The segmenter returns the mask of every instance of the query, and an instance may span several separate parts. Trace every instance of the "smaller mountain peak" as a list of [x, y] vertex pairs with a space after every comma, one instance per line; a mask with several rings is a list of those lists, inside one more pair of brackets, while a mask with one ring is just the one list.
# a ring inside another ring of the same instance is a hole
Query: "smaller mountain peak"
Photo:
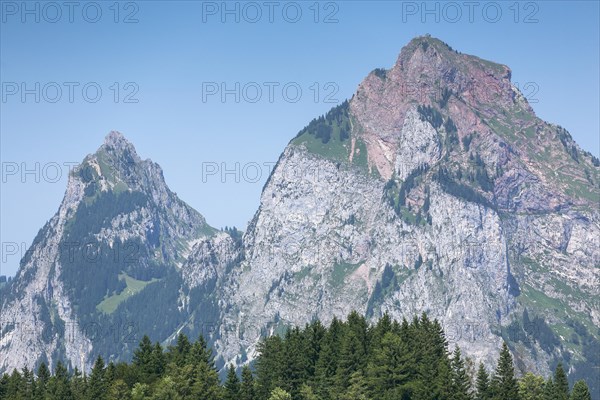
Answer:
[[130, 141], [128, 141], [122, 133], [118, 131], [111, 131], [105, 137], [103, 146], [100, 148], [112, 154], [122, 156], [130, 156], [134, 162], [140, 161], [134, 146]]
[[106, 136], [104, 140], [104, 144], [111, 145], [113, 145], [121, 143], [126, 142], [130, 144], [122, 133], [118, 131], [110, 131]]

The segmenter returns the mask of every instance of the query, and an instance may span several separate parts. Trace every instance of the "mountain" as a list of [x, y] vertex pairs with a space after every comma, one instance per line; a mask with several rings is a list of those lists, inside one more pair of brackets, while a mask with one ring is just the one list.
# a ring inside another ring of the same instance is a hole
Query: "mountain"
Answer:
[[[518, 367], [546, 374], [561, 360], [570, 364], [572, 376], [588, 376], [598, 362], [600, 270], [599, 167], [598, 160], [579, 148], [563, 128], [540, 120], [510, 79], [511, 71], [505, 66], [459, 53], [437, 39], [420, 36], [404, 47], [395, 65], [390, 70], [376, 69], [361, 83], [353, 98], [313, 121], [288, 144], [263, 190], [260, 206], [244, 236], [240, 266], [229, 272], [213, 264], [223, 275], [222, 320], [215, 347], [226, 361], [239, 360], [240, 349], [246, 349], [250, 359], [256, 356], [256, 344], [261, 333], [280, 333], [289, 325], [300, 325], [316, 317], [327, 323], [335, 316], [342, 317], [354, 309], [376, 319], [387, 311], [394, 319], [411, 318], [424, 312], [441, 321], [451, 342], [460, 345], [467, 354], [491, 366], [496, 360], [503, 339], [509, 341]], [[232, 258], [227, 247], [215, 259]]]
[[[120, 134], [111, 133], [96, 154], [87, 157], [70, 178], [65, 198], [58, 212], [39, 233], [14, 280], [0, 291], [3, 331], [0, 341], [0, 368], [7, 369], [63, 358], [74, 366], [87, 367], [96, 354], [125, 360], [143, 333], [167, 344], [180, 332], [207, 337], [218, 355], [217, 366], [255, 360], [259, 338], [318, 318], [325, 323], [356, 310], [375, 320], [386, 312], [398, 320], [426, 313], [444, 326], [450, 343], [459, 345], [465, 354], [491, 367], [495, 363], [503, 340], [508, 341], [518, 369], [547, 375], [560, 360], [569, 367], [570, 379], [585, 378], [596, 393], [600, 348], [600, 211], [600, 161], [579, 147], [564, 128], [540, 120], [514, 84], [508, 67], [455, 51], [440, 40], [425, 36], [406, 44], [392, 69], [376, 69], [365, 78], [352, 98], [306, 125], [288, 144], [263, 189], [259, 208], [243, 235], [235, 230], [219, 231], [208, 226], [203, 218], [169, 191], [157, 164], [140, 160], [132, 146]], [[79, 243], [74, 252], [59, 251], [60, 244]], [[99, 250], [101, 262], [90, 262]]]
[[43, 360], [52, 365], [59, 359], [81, 370], [89, 367], [96, 354], [127, 358], [131, 349], [137, 346], [141, 331], [163, 339], [175, 331], [189, 316], [180, 298], [183, 288], [183, 279], [179, 269], [194, 244], [216, 234], [200, 214], [182, 201], [166, 186], [161, 167], [149, 160], [141, 160], [132, 145], [119, 132], [111, 132], [97, 151], [85, 158], [69, 177], [66, 193], [57, 213], [39, 232], [23, 259], [16, 277], [1, 293], [2, 335], [0, 341], [0, 368], [4, 370], [26, 366], [30, 368]]

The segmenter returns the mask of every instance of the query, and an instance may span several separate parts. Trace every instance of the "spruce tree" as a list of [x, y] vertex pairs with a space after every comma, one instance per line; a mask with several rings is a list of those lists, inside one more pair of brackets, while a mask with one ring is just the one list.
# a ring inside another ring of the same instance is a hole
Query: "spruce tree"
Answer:
[[305, 353], [306, 365], [305, 367], [307, 376], [315, 377], [317, 364], [321, 350], [322, 343], [326, 333], [326, 329], [319, 320], [315, 320], [306, 327], [307, 332], [305, 336], [305, 344], [304, 344], [306, 355]]
[[8, 380], [7, 387], [6, 391], [8, 399], [30, 399], [33, 394], [27, 397], [26, 396], [26, 381], [16, 368], [14, 369]]
[[437, 375], [433, 383], [434, 383], [431, 392], [432, 397], [428, 396], [427, 398], [432, 399], [452, 399], [454, 388], [452, 380], [452, 373], [450, 360], [444, 358], [439, 360], [437, 370]]
[[180, 367], [184, 366], [186, 359], [190, 356], [191, 344], [186, 335], [181, 333], [177, 336], [176, 345], [173, 347], [169, 347], [168, 358], [168, 362], [172, 362], [176, 365]]
[[162, 348], [159, 342], [156, 342], [152, 350], [149, 362], [149, 367], [148, 369], [153, 381], [160, 378], [165, 371], [166, 363], [166, 358]]
[[403, 388], [409, 382], [410, 372], [412, 365], [412, 355], [408, 349], [407, 344], [403, 342], [399, 336], [389, 332], [384, 335], [379, 347], [375, 351], [372, 362], [370, 364], [368, 370], [369, 383], [372, 388], [371, 397], [376, 398], [390, 397], [391, 393]]
[[[350, 376], [349, 386], [341, 398], [343, 400], [369, 400], [369, 388], [367, 380], [361, 371], [356, 371]], [[373, 397], [376, 398], [380, 398], [382, 399], [387, 397]]]
[[369, 338], [368, 333], [368, 325], [364, 317], [354, 311], [349, 314], [345, 327], [343, 335], [339, 343], [340, 348], [337, 365], [336, 378], [336, 386], [335, 390], [344, 391], [349, 385], [350, 378], [353, 373], [359, 371], [364, 373], [366, 369], [368, 361]]
[[224, 385], [225, 393], [225, 400], [239, 400], [240, 394], [240, 383], [234, 366], [231, 363], [228, 370], [227, 378]]
[[544, 400], [554, 400], [555, 396], [554, 384], [551, 377], [549, 377], [546, 381], [544, 386], [543, 399]]
[[569, 386], [567, 376], [560, 362], [555, 369], [554, 378], [553, 380], [554, 384], [555, 400], [569, 400]]
[[450, 393], [451, 389], [451, 368], [448, 357], [447, 348], [447, 342], [441, 326], [437, 320], [431, 321], [425, 312], [420, 319], [415, 317], [410, 327], [410, 348], [414, 349], [415, 353], [415, 357], [418, 361], [416, 369], [416, 373], [419, 378], [415, 384], [417, 397], [426, 400], [431, 400], [441, 398], [446, 394]]
[[240, 400], [256, 400], [255, 389], [255, 383], [252, 371], [249, 366], [245, 365], [242, 369], [242, 381], [240, 387]]
[[90, 400], [102, 400], [106, 399], [106, 394], [107, 388], [105, 384], [105, 379], [104, 375], [105, 371], [105, 366], [103, 358], [100, 356], [98, 356], [92, 368], [89, 380], [89, 384], [87, 392], [87, 398]]
[[570, 400], [591, 400], [591, 395], [588, 387], [585, 381], [582, 380], [578, 380], [574, 385], [571, 394]]
[[116, 378], [116, 369], [115, 365], [113, 361], [110, 361], [107, 365], [105, 369], [104, 376], [104, 384], [107, 389], [110, 388], [113, 382]]
[[343, 333], [343, 324], [335, 317], [334, 317], [323, 339], [319, 356], [315, 370], [315, 390], [318, 395], [323, 398], [330, 398], [334, 396], [331, 392], [334, 388], [335, 378], [337, 373], [338, 363], [339, 343]]
[[193, 383], [190, 390], [191, 398], [200, 398], [204, 400], [220, 400], [222, 397], [221, 388], [218, 374], [211, 361], [198, 361], [194, 367], [194, 374]]
[[71, 392], [74, 400], [83, 400], [87, 399], [87, 395], [86, 390], [87, 384], [86, 379], [81, 373], [77, 367], [75, 367], [71, 380]]
[[37, 373], [37, 379], [35, 385], [34, 395], [34, 399], [39, 400], [44, 400], [46, 396], [47, 385], [50, 379], [51, 374], [46, 364], [43, 361], [38, 368]]
[[492, 380], [493, 400], [519, 400], [518, 386], [517, 379], [516, 381], [513, 362], [511, 354], [506, 342], [503, 342], [502, 348], [495, 373], [495, 374]]
[[381, 342], [385, 334], [392, 331], [392, 322], [391, 318], [388, 313], [385, 313], [379, 320], [376, 325], [372, 328], [371, 332], [371, 352], [375, 351], [381, 344]]
[[27, 399], [35, 399], [37, 389], [36, 386], [35, 374], [26, 367], [22, 368], [22, 386], [20, 391], [23, 397]]
[[282, 373], [285, 378], [281, 384], [280, 387], [292, 395], [293, 398], [297, 398], [302, 383], [306, 381], [309, 364], [307, 349], [307, 344], [303, 334], [298, 327], [287, 330], [283, 343]]
[[489, 375], [486, 369], [482, 363], [480, 363], [478, 369], [476, 380], [476, 397], [474, 397], [478, 400], [487, 400], [491, 399], [490, 388]]
[[189, 354], [188, 358], [190, 362], [194, 365], [201, 364], [207, 364], [210, 369], [214, 368], [214, 358], [212, 353], [212, 349], [208, 348], [208, 344], [202, 335], [200, 335], [197, 341], [192, 344], [189, 350]]
[[72, 400], [73, 398], [71, 391], [70, 384], [70, 378], [67, 370], [63, 363], [59, 361], [55, 369], [54, 375], [50, 379], [48, 385], [47, 396], [47, 400]]
[[357, 371], [362, 371], [361, 367], [366, 359], [366, 354], [364, 350], [364, 345], [358, 335], [353, 330], [348, 330], [341, 343], [341, 347], [338, 360], [338, 366], [336, 374], [336, 389], [334, 390], [342, 391], [349, 386], [349, 381], [352, 374]]
[[10, 379], [8, 374], [4, 373], [0, 379], [0, 399], [8, 398], [8, 389], [9, 379]]
[[451, 363], [452, 388], [452, 400], [467, 400], [471, 399], [471, 383], [465, 369], [464, 362], [461, 355], [460, 349], [456, 345]]
[[268, 398], [274, 389], [283, 385], [283, 346], [282, 339], [278, 336], [271, 336], [261, 340], [258, 345], [258, 349], [260, 356], [256, 363], [257, 387], [257, 397], [261, 399]]
[[133, 355], [133, 365], [135, 366], [140, 377], [140, 381], [143, 383], [149, 383], [153, 380], [152, 365], [153, 346], [150, 338], [146, 335], [144, 335]]

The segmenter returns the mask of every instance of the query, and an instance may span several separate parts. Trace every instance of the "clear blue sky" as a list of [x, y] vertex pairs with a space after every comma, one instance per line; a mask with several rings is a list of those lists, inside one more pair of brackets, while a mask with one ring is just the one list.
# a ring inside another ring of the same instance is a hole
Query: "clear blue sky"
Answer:
[[[272, 14], [264, 2], [238, 3], [238, 14], [223, 14], [222, 2], [166, 1], [121, 2], [116, 16], [114, 2], [80, 3], [71, 11], [64, 6], [58, 15], [55, 7], [31, 1], [27, 4], [33, 15], [22, 9], [24, 3], [1, 1], [0, 76], [2, 95], [0, 122], [3, 175], [1, 190], [1, 241], [30, 244], [38, 230], [56, 211], [65, 191], [67, 163], [74, 163], [96, 150], [109, 130], [121, 130], [135, 145], [141, 157], [154, 160], [162, 165], [168, 185], [216, 227], [235, 225], [244, 229], [258, 206], [260, 192], [269, 170], [289, 140], [307, 123], [336, 104], [324, 101], [349, 98], [363, 78], [375, 67], [392, 67], [401, 49], [412, 37], [428, 33], [447, 42], [455, 49], [511, 66], [514, 80], [524, 87], [539, 117], [566, 127], [584, 149], [599, 155], [599, 12], [598, 1], [486, 2], [478, 2], [473, 11], [460, 2], [427, 2], [428, 14], [420, 2], [348, 1], [319, 3], [316, 17], [314, 2], [276, 2]], [[218, 94], [203, 99], [203, 82], [225, 82], [229, 88], [255, 81], [262, 89], [262, 97], [254, 104], [255, 85], [249, 85], [237, 104], [232, 93], [222, 102]], [[202, 178], [203, 163], [224, 163], [231, 170], [240, 162], [240, 181], [231, 173], [221, 182], [220, 174]], [[3, 254], [0, 273], [14, 275], [20, 257]], [[33, 169], [39, 163], [39, 184], [35, 175], [6, 175], [15, 165]], [[35, 92], [35, 83], [40, 82], [40, 103], [35, 103], [35, 93], [20, 97], [22, 82]], [[91, 81], [102, 89], [102, 96], [93, 104], [95, 85], [88, 85], [87, 102], [81, 88]], [[281, 88], [288, 82], [288, 98], [294, 98], [296, 84], [303, 94], [296, 103], [286, 100]], [[270, 102], [266, 82], [279, 83]], [[136, 103], [123, 102], [137, 87]], [[63, 165], [62, 179], [55, 179], [56, 164]], [[244, 182], [256, 176], [256, 163], [262, 167], [257, 182]], [[71, 103], [67, 82], [76, 82]], [[302, 12], [298, 22], [291, 23], [296, 18], [297, 4]], [[63, 96], [52, 104], [57, 95], [55, 81]], [[97, 20], [95, 4], [100, 4], [101, 17]], [[114, 81], [120, 88], [116, 103]], [[315, 87], [321, 88], [315, 102]], [[124, 23], [125, 18], [138, 23]]]

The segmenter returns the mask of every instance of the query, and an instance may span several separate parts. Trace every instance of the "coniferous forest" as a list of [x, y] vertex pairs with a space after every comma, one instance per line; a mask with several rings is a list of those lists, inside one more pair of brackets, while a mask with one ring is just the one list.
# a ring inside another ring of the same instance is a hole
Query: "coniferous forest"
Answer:
[[459, 348], [450, 349], [441, 325], [424, 314], [410, 321], [393, 321], [386, 314], [374, 325], [369, 325], [364, 317], [353, 311], [344, 322], [335, 318], [328, 328], [317, 320], [301, 328], [291, 328], [282, 336], [265, 337], [259, 345], [259, 356], [251, 366], [245, 366], [239, 371], [230, 365], [223, 383], [220, 379], [211, 351], [203, 337], [191, 342], [184, 334], [179, 335], [175, 344], [166, 348], [144, 336], [135, 352], [131, 363], [106, 363], [99, 355], [88, 375], [76, 369], [71, 372], [60, 362], [52, 371], [42, 363], [36, 372], [25, 369], [6, 374], [0, 380], [0, 399], [39, 400], [180, 400], [191, 399], [214, 400], [386, 400], [414, 399], [419, 400], [581, 400], [590, 399], [589, 389], [584, 381], [577, 381], [571, 389], [562, 366], [558, 364], [553, 376], [548, 379], [529, 373], [517, 378], [509, 348], [504, 343], [495, 370], [489, 371], [481, 364], [476, 368], [463, 358]]

